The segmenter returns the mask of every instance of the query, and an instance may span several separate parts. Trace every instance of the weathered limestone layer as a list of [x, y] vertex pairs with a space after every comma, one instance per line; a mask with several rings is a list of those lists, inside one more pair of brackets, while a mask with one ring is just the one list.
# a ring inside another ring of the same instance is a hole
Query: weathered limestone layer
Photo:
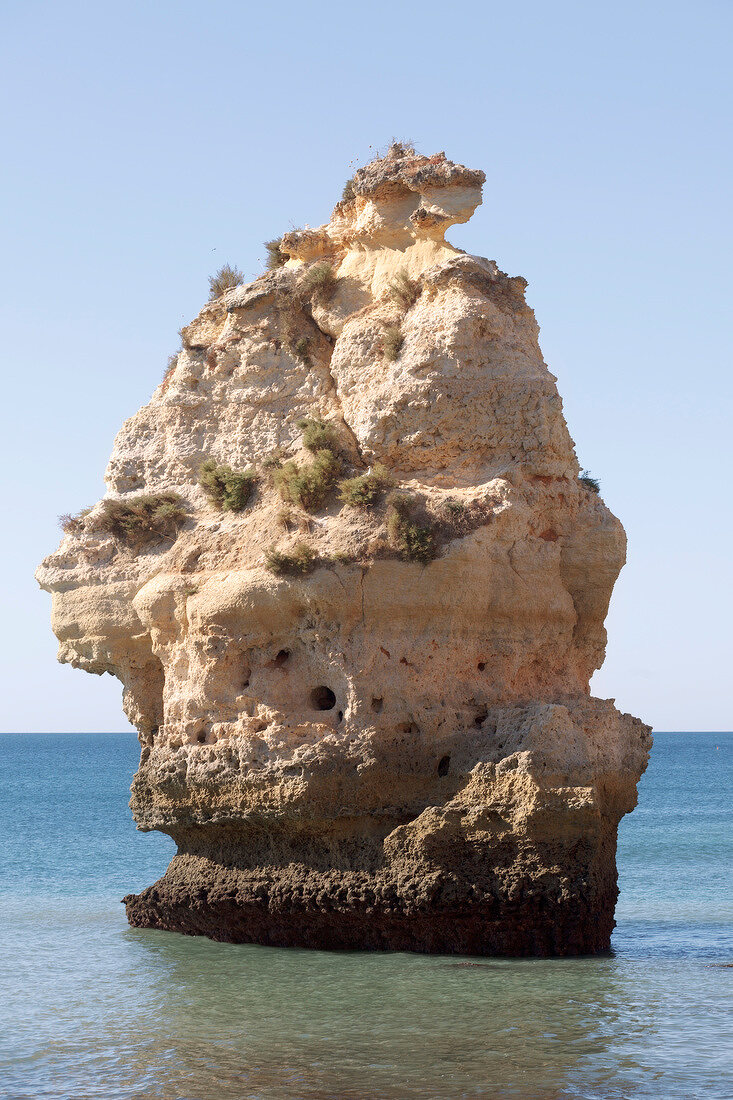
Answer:
[[[122, 426], [107, 469], [107, 499], [70, 524], [59, 549], [39, 567], [39, 582], [53, 594], [53, 622], [63, 662], [122, 680], [125, 712], [138, 729], [143, 750], [130, 802], [139, 828], [171, 834], [179, 850], [160, 882], [126, 901], [130, 923], [237, 941], [287, 945], [512, 954], [570, 954], [608, 949], [617, 892], [615, 857], [617, 822], [633, 808], [651, 742], [648, 726], [589, 695], [589, 678], [604, 660], [607, 604], [626, 555], [624, 530], [580, 472], [555, 385], [539, 350], [537, 325], [524, 297], [525, 281], [448, 245], [443, 234], [480, 204], [484, 174], [398, 146], [357, 173], [327, 226], [286, 234], [280, 245], [280, 267], [209, 302], [182, 332], [183, 349], [149, 403]], [[305, 469], [314, 457], [303, 444], [303, 417], [327, 424], [343, 478], [383, 466], [433, 550], [420, 557], [400, 541], [395, 501], [381, 493], [367, 508], [344, 502], [334, 486], [318, 504], [284, 503], [278, 473], [289, 459]], [[111, 501], [132, 502], [141, 494], [180, 493], [187, 517], [172, 533], [129, 539], [97, 522]], [[254, 495], [241, 511], [219, 511], [200, 486], [201, 465], [209, 460], [258, 471]], [[305, 542], [314, 559], [304, 574], [273, 571], [273, 548], [285, 556]]]

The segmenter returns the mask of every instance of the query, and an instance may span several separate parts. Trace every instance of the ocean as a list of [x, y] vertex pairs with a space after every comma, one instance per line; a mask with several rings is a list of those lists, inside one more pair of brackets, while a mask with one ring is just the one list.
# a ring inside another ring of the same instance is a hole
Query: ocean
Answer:
[[129, 783], [138, 761], [138, 742], [132, 734], [3, 734], [0, 776], [0, 1097], [4, 1100], [291, 1100], [423, 1100], [465, 1098], [624, 1100], [733, 1097], [733, 898], [731, 893], [733, 734], [657, 734], [636, 811], [621, 823], [618, 857], [621, 894], [610, 956], [559, 960], [462, 959], [419, 955], [310, 952], [225, 944], [127, 927], [120, 899], [159, 878], [175, 848], [167, 836], [136, 833], [127, 805]]

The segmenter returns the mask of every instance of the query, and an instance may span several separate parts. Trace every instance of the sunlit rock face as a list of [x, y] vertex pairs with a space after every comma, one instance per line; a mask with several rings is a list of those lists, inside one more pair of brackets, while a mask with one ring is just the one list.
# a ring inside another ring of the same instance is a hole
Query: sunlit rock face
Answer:
[[[615, 854], [618, 821], [633, 808], [651, 742], [648, 726], [589, 695], [589, 678], [604, 660], [607, 604], [626, 555], [624, 530], [580, 472], [553, 377], [544, 364], [523, 278], [509, 278], [491, 261], [456, 250], [443, 237], [449, 225], [467, 221], [481, 200], [483, 173], [398, 146], [356, 174], [327, 226], [285, 234], [274, 271], [209, 301], [182, 333], [183, 348], [149, 403], [122, 426], [106, 473], [107, 498], [68, 526], [60, 548], [39, 567], [38, 580], [51, 593], [60, 660], [122, 680], [124, 710], [139, 732], [143, 751], [130, 802], [139, 829], [166, 831], [179, 849], [160, 881], [125, 900], [131, 924], [262, 944], [520, 955], [574, 954], [608, 949], [617, 894]], [[304, 444], [303, 419], [325, 423], [337, 472], [318, 502], [302, 501], [283, 482], [289, 460], [307, 471], [317, 458]], [[185, 511], [184, 522], [127, 536], [100, 521], [111, 504], [178, 493]], [[199, 484], [205, 460], [256, 471], [255, 490], [241, 510], [221, 510]], [[370, 504], [342, 498], [337, 482], [373, 471], [384, 480]], [[304, 572], [281, 571], [299, 554]]]

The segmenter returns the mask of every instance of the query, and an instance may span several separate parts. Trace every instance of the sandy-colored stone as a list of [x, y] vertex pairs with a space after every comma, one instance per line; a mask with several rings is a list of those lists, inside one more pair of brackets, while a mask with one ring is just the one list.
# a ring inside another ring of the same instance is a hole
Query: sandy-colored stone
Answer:
[[[633, 808], [651, 742], [647, 726], [589, 694], [589, 678], [604, 660], [607, 602], [626, 555], [624, 529], [582, 480], [554, 379], [544, 364], [523, 280], [448, 245], [443, 234], [481, 203], [482, 173], [396, 147], [355, 175], [351, 198], [338, 204], [328, 226], [285, 234], [286, 265], [209, 303], [183, 331], [183, 347], [169, 377], [119, 432], [106, 474], [109, 499], [173, 491], [184, 497], [190, 516], [178, 536], [135, 548], [93, 530], [101, 502], [38, 570], [39, 583], [53, 594], [53, 623], [62, 662], [121, 679], [125, 712], [139, 731], [143, 752], [130, 803], [139, 828], [169, 832], [180, 849], [163, 879], [127, 902], [131, 923], [263, 943], [519, 954], [574, 953], [608, 948], [616, 896], [615, 844], [618, 819]], [[367, 510], [342, 505], [336, 493], [312, 516], [291, 505], [289, 522], [262, 459], [273, 452], [307, 462], [299, 419], [321, 417], [336, 428], [346, 477], [382, 462], [400, 487], [412, 492], [437, 538], [438, 556], [426, 565], [402, 559], [387, 537], [384, 500]], [[198, 485], [201, 463], [208, 458], [261, 472], [254, 498], [241, 513], [217, 512]], [[303, 577], [275, 576], [265, 564], [268, 547], [286, 548], [305, 540], [319, 556], [317, 569]], [[333, 296], [304, 298], [301, 287], [313, 264], [326, 262], [338, 278]], [[401, 273], [417, 282], [417, 299], [408, 309], [394, 301], [389, 287]], [[394, 362], [384, 354], [385, 326], [399, 323], [404, 341]], [[332, 709], [315, 710], [313, 692], [320, 686], [334, 693]]]

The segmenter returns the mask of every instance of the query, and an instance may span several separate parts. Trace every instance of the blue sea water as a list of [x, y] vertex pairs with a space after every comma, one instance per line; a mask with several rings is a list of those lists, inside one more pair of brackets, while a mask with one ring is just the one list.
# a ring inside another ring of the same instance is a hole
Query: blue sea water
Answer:
[[5, 735], [0, 742], [0, 876], [0, 1096], [5, 1100], [94, 1100], [261, 1100], [300, 1098], [351, 1100], [431, 1100], [437, 1098], [636, 1100], [719, 1099], [733, 1097], [733, 900], [731, 893], [733, 734], [658, 734], [636, 811], [622, 822], [619, 846], [620, 898], [611, 956], [566, 960], [470, 960], [402, 954], [338, 954], [228, 945], [127, 927], [119, 898], [150, 883], [162, 873], [174, 849], [168, 837], [136, 833], [127, 806], [127, 792], [139, 753], [134, 735]]

